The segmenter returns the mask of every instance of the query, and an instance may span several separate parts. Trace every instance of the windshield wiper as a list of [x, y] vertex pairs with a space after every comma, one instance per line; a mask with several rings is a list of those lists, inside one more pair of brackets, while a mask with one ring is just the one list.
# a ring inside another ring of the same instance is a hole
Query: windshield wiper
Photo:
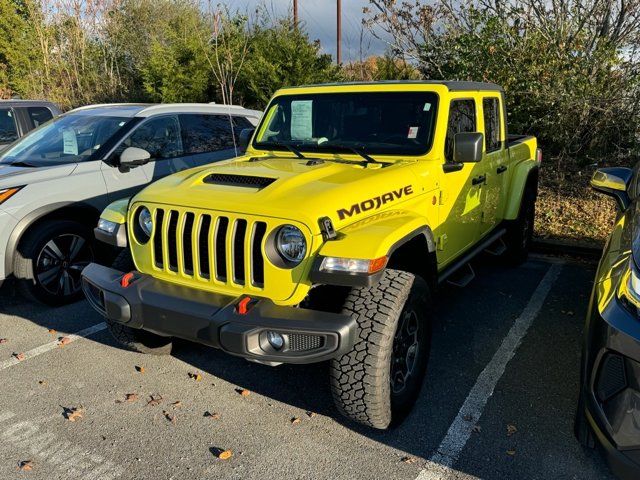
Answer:
[[283, 148], [295, 154], [299, 158], [303, 159], [306, 158], [298, 149], [297, 146], [293, 146], [289, 144], [278, 142], [266, 142], [258, 144], [259, 147], [264, 147], [268, 148], [270, 147]]
[[28, 167], [37, 167], [39, 166], [25, 161], [15, 161], [13, 162], [9, 162], [5, 164], [11, 166]]
[[337, 144], [329, 144], [326, 143], [318, 145], [318, 148], [325, 150], [335, 149], [350, 152], [360, 156], [365, 160], [366, 164], [377, 164], [386, 165], [388, 162], [382, 162], [375, 159], [363, 151], [362, 147], [360, 148]]

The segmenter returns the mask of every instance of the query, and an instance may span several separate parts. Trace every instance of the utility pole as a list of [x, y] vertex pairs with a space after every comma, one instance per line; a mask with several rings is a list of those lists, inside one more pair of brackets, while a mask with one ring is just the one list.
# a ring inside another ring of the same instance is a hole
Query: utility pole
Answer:
[[337, 0], [337, 64], [340, 65], [341, 63], [341, 0]]
[[294, 28], [297, 29], [298, 27], [298, 0], [293, 0], [293, 12], [294, 24]]

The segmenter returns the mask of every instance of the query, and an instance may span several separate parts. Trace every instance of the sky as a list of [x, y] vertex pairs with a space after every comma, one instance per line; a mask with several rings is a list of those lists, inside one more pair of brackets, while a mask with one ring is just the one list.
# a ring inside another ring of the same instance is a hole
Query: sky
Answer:
[[[323, 52], [332, 54], [335, 59], [336, 49], [336, 0], [298, 0], [299, 19], [305, 28], [312, 40], [320, 40]], [[342, 0], [342, 62], [360, 60], [360, 39], [363, 15], [362, 8], [369, 5], [369, 0]], [[231, 11], [249, 12], [258, 5], [265, 4], [269, 10], [278, 15], [292, 14], [293, 0], [219, 0], [223, 4], [228, 6]], [[365, 31], [364, 39], [362, 43], [363, 57], [384, 53], [386, 46], [384, 42], [375, 38], [369, 33]]]

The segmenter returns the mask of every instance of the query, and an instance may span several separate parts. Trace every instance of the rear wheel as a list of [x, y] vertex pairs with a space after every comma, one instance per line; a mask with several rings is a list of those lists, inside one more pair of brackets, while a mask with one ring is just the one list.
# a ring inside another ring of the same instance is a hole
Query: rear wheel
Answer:
[[358, 338], [352, 350], [331, 363], [331, 382], [333, 398], [340, 412], [354, 421], [379, 429], [385, 429], [393, 423], [398, 423], [409, 413], [419, 393], [426, 370], [430, 347], [431, 331], [431, 302], [428, 287], [425, 281], [407, 272], [387, 269], [378, 285], [368, 288], [354, 288], [348, 293], [342, 312], [354, 316], [358, 325]]
[[504, 237], [507, 250], [504, 255], [507, 262], [513, 265], [518, 265], [522, 263], [527, 259], [532, 240], [534, 227], [535, 211], [536, 193], [535, 188], [531, 186], [527, 186], [523, 194], [522, 201], [519, 214], [517, 219], [511, 222]]
[[77, 300], [82, 297], [81, 284], [81, 273], [85, 266], [92, 262], [96, 256], [93, 239], [90, 230], [75, 221], [55, 220], [47, 220], [32, 228], [22, 240], [14, 259], [14, 274], [17, 279], [17, 288], [28, 300], [37, 300], [50, 305], [63, 305]]

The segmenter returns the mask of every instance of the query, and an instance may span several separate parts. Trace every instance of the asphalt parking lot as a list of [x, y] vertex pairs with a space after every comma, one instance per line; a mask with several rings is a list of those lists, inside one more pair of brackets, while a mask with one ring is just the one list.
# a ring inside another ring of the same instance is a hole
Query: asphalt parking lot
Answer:
[[[84, 302], [56, 309], [27, 304], [5, 286], [0, 292], [0, 338], [8, 339], [0, 345], [0, 479], [191, 479], [214, 478], [396, 479], [472, 478], [495, 479], [612, 479], [598, 453], [583, 450], [573, 437], [572, 426], [579, 377], [580, 336], [596, 264], [536, 256], [516, 270], [495, 265], [487, 258], [476, 268], [477, 277], [465, 290], [447, 286], [439, 293], [430, 363], [425, 384], [415, 410], [401, 426], [386, 432], [372, 431], [344, 421], [333, 408], [328, 388], [327, 365], [268, 367], [250, 363], [201, 346], [180, 343], [172, 357], [144, 356], [119, 349], [95, 312]], [[65, 412], [82, 407], [75, 422], [65, 418]], [[216, 452], [229, 449], [234, 455], [228, 460], [217, 459]], [[31, 460], [31, 470], [19, 470], [20, 462]]]

